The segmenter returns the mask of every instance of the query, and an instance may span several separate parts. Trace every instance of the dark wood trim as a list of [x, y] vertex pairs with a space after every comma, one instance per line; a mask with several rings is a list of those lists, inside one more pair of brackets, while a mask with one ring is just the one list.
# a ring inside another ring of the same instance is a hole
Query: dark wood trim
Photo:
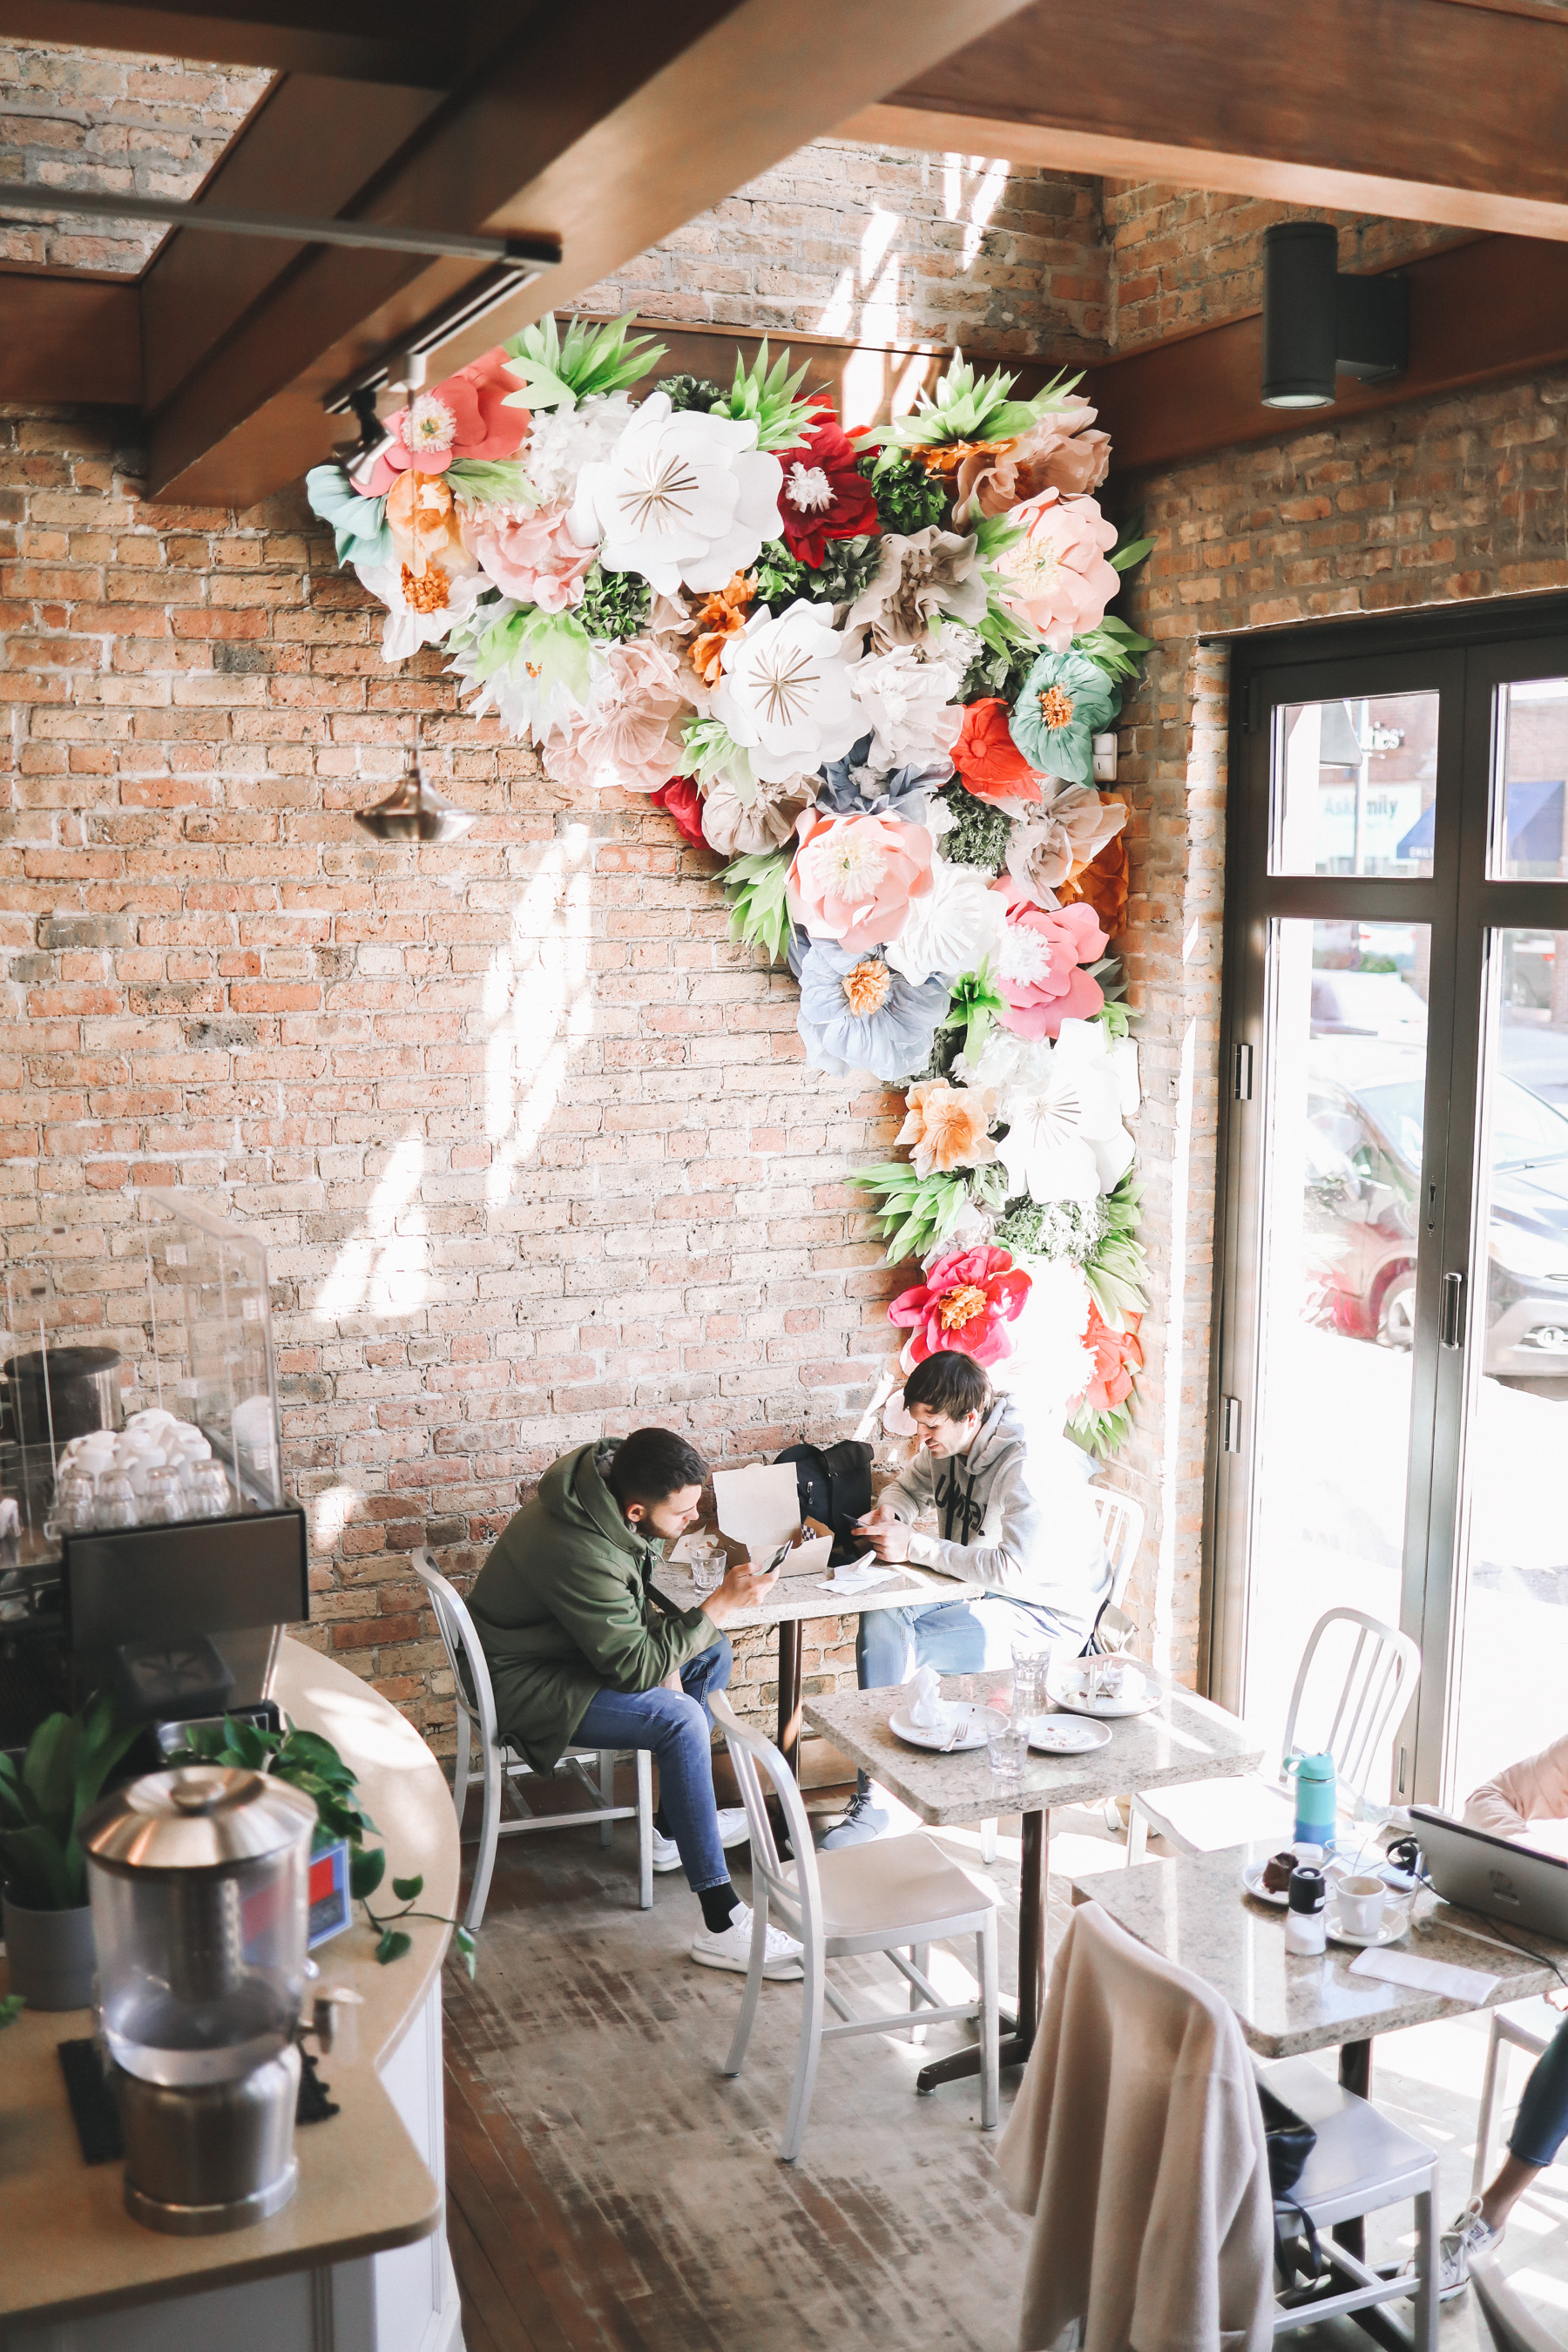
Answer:
[[1213, 451], [1334, 426], [1349, 417], [1568, 363], [1568, 243], [1484, 236], [1421, 258], [1409, 265], [1411, 349], [1406, 374], [1382, 385], [1341, 376], [1333, 406], [1314, 412], [1279, 412], [1261, 404], [1261, 317], [1258, 312], [1156, 344], [1094, 367], [1084, 387], [1110, 433], [1117, 472], [1146, 471]]
[[1568, 16], [1452, 5], [1454, 0], [1292, 0], [1287, 7], [1235, 0], [1172, 6], [1171, 0], [1102, 0], [1091, 9], [1038, 0], [886, 99], [841, 121], [841, 135], [942, 151], [979, 152], [1051, 169], [1248, 194], [1287, 202], [1536, 236], [1568, 236], [1568, 197], [1562, 169], [1563, 125], [1568, 119]]
[[134, 278], [0, 262], [0, 399], [9, 402], [76, 403], [138, 405], [142, 389], [139, 297]]

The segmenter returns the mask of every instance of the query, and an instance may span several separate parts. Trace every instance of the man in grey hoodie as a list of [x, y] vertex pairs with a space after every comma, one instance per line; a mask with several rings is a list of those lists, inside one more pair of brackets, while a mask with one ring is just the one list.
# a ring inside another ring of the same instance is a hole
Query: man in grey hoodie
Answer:
[[[917, 1365], [905, 1385], [904, 1402], [918, 1430], [919, 1452], [909, 1468], [883, 1492], [875, 1512], [859, 1524], [879, 1559], [921, 1565], [985, 1586], [980, 1599], [863, 1613], [857, 1643], [858, 1676], [862, 1689], [900, 1686], [921, 1664], [954, 1675], [1011, 1664], [1014, 1638], [1065, 1643], [1074, 1654], [1085, 1647], [1110, 1589], [1110, 1569], [1086, 1494], [1053, 1496], [1049, 1520], [1029, 1485], [1023, 1420], [1010, 1400], [994, 1398], [984, 1370], [968, 1354], [942, 1350]], [[887, 1829], [889, 1818], [862, 1774], [844, 1821], [822, 1841], [829, 1849], [865, 1842]], [[915, 1533], [909, 1523], [934, 1506], [940, 1533]]]

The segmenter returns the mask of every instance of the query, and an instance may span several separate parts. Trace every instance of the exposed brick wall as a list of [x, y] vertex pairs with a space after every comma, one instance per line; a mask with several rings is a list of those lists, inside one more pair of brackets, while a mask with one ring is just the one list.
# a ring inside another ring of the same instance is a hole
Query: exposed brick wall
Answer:
[[[248, 69], [30, 44], [0, 43], [0, 181], [190, 198], [211, 168], [225, 143], [263, 94], [270, 77]], [[86, 218], [0, 227], [0, 258], [96, 270], [138, 271], [166, 232], [148, 224]]]

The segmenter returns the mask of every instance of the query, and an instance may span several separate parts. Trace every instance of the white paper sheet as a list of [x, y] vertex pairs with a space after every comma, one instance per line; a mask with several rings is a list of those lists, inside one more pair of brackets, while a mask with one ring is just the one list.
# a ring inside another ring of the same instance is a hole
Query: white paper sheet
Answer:
[[873, 1554], [868, 1553], [859, 1559], [842, 1567], [831, 1577], [820, 1580], [819, 1589], [830, 1593], [858, 1594], [902, 1574], [900, 1568], [875, 1565]]
[[1497, 1976], [1391, 1948], [1363, 1950], [1351, 1965], [1350, 1972], [1480, 2006], [1489, 1999], [1500, 1981]]

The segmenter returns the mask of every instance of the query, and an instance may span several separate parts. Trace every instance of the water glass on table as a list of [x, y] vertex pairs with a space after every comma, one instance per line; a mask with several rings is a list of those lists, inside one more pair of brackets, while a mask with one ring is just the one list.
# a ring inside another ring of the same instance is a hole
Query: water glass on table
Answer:
[[1047, 1685], [1052, 1652], [1051, 1646], [1016, 1637], [1012, 1645], [1014, 1669], [1012, 1714], [1015, 1721], [1026, 1726], [1045, 1710], [1048, 1704]]
[[693, 1537], [688, 1539], [687, 1549], [694, 1592], [700, 1601], [712, 1593], [724, 1580], [726, 1558], [722, 1545], [716, 1538]]
[[989, 1731], [987, 1738], [987, 1753], [994, 1786], [999, 1790], [1016, 1790], [1022, 1787], [1027, 1758], [1027, 1717], [1015, 1713], [1014, 1717], [999, 1718], [1000, 1727]]

